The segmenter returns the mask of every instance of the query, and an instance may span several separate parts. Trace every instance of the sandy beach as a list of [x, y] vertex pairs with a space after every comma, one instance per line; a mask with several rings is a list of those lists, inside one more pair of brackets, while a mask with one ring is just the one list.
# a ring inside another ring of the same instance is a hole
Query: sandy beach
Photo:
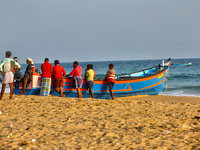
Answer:
[[63, 98], [52, 96], [48, 97], [48, 98], [36, 96], [20, 96], [14, 95], [13, 99], [9, 100], [9, 95], [5, 94], [2, 101], [0, 101], [0, 150], [7, 150], [19, 149], [30, 150], [60, 150], [64, 149], [75, 150], [98, 150], [102, 149], [111, 150], [139, 149], [137, 150], [156, 149], [200, 149], [200, 97], [186, 97], [164, 96], [142, 96], [126, 98], [121, 98], [113, 100], [89, 99]]

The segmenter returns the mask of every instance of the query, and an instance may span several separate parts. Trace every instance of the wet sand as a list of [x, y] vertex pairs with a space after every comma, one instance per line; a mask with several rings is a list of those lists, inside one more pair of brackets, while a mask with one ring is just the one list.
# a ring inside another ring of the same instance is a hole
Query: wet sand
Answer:
[[102, 149], [111, 150], [139, 149], [143, 150], [150, 149], [200, 149], [200, 98], [190, 97], [160, 96], [144, 96], [125, 98], [121, 98], [113, 100], [87, 99], [66, 98], [54, 97], [52, 96], [47, 98], [36, 96], [18, 96], [14, 95], [13, 99], [9, 100], [9, 95], [5, 94], [2, 101], [0, 101], [0, 149], [3, 150], [12, 149], [35, 150], [52, 150], [50, 149], [59, 150], [65, 149], [74, 150], [87, 150], [98, 150]]

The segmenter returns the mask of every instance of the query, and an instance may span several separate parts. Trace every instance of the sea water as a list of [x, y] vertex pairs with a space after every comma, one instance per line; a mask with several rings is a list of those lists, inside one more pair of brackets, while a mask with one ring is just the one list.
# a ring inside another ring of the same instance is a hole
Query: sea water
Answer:
[[[176, 64], [193, 62], [191, 66], [170, 66], [170, 75], [167, 81], [167, 90], [165, 89], [159, 94], [162, 95], [181, 96], [185, 96], [200, 97], [200, 58], [195, 58], [193, 59], [172, 59], [172, 63]], [[107, 61], [85, 62], [79, 62], [79, 64], [83, 69], [83, 74], [84, 76], [84, 71], [88, 63], [89, 64], [93, 64], [93, 68], [96, 72], [96, 76], [94, 77], [98, 78], [105, 77], [105, 75], [108, 69], [108, 64], [113, 63], [117, 75], [130, 73], [135, 72], [149, 68], [157, 65], [162, 63], [162, 62], [161, 58], [157, 60], [131, 60], [123, 61], [125, 60], [119, 61]], [[69, 62], [67, 63], [61, 63], [60, 65], [64, 67], [67, 74], [68, 74], [72, 71], [73, 67], [73, 62]], [[20, 72], [24, 73], [26, 68], [27, 64], [22, 64], [21, 67], [22, 65]], [[40, 70], [41, 64], [35, 64], [36, 68]], [[9, 87], [7, 84], [6, 91], [7, 92], [9, 92]], [[165, 62], [167, 61], [166, 59]]]

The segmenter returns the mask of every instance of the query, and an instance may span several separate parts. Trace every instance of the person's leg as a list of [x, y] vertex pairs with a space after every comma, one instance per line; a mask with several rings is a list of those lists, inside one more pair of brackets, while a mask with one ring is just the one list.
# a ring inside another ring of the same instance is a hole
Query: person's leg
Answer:
[[60, 94], [59, 88], [60, 84], [60, 80], [61, 79], [57, 78], [55, 79], [54, 80], [54, 90], [58, 93]]
[[114, 82], [108, 82], [108, 85], [111, 97], [112, 97], [112, 100], [114, 100], [114, 95], [113, 90]]
[[51, 89], [51, 77], [49, 80], [48, 93], [47, 97], [48, 96], [49, 96]]
[[[63, 89], [61, 85], [58, 89], [58, 87], [54, 87], [54, 90], [61, 95], [60, 96], [60, 97], [64, 97], [63, 93]], [[60, 87], [60, 91], [59, 89]]]
[[77, 89], [78, 98], [81, 98], [79, 96], [79, 92], [77, 88], [76, 91]]
[[42, 80], [41, 82], [40, 93], [39, 95], [42, 96], [44, 96], [43, 90], [44, 86], [43, 88], [44, 84], [44, 79], [42, 77], [41, 81]]
[[63, 87], [61, 85], [60, 90], [60, 97], [65, 97], [65, 95], [63, 93]]
[[114, 99], [114, 94], [112, 89], [109, 90], [112, 98], [113, 101]]
[[22, 87], [22, 91], [21, 89], [20, 96], [21, 94], [24, 95], [25, 93], [26, 87], [28, 80], [29, 79], [25, 77], [24, 80]]
[[58, 88], [54, 88], [55, 91], [60, 94], [60, 92]]
[[92, 97], [91, 92], [90, 88], [91, 89], [90, 87], [89, 89], [89, 93], [90, 99]]
[[81, 89], [79, 88], [77, 89], [78, 97], [81, 98], [82, 98], [82, 96]]
[[0, 99], [1, 101], [5, 90], [6, 84], [2, 84], [1, 94]]
[[89, 88], [90, 99], [91, 97], [94, 98], [93, 89], [91, 88]]
[[60, 81], [60, 97], [65, 97], [65, 95], [63, 93], [63, 88], [64, 86], [63, 77]]
[[10, 89], [10, 99], [12, 99], [13, 91], [13, 83], [9, 83]]
[[19, 95], [22, 95], [24, 88], [24, 82], [23, 80], [22, 87], [21, 91]]

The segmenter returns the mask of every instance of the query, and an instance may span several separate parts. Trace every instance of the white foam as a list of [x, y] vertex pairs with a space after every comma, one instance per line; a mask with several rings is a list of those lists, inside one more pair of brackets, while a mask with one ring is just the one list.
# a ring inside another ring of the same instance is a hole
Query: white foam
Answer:
[[166, 92], [162, 92], [158, 95], [174, 96], [178, 96], [191, 97], [200, 97], [200, 94], [191, 94], [185, 93], [182, 91], [175, 91], [171, 92], [173, 91], [168, 92], [164, 91]]

